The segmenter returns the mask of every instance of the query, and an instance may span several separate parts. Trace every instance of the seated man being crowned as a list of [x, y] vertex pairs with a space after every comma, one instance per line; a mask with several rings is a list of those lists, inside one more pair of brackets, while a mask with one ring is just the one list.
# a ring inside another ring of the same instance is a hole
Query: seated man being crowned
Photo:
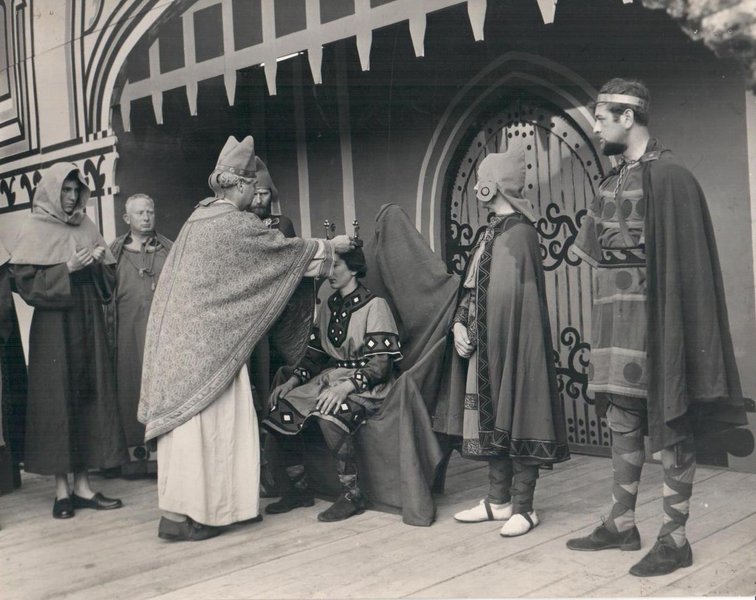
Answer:
[[335, 458], [342, 494], [332, 506], [318, 515], [319, 521], [339, 521], [365, 511], [366, 499], [359, 487], [353, 435], [366, 420], [378, 411], [394, 382], [393, 365], [402, 358], [397, 327], [387, 302], [363, 286], [359, 280], [366, 275], [365, 258], [361, 247], [337, 256], [329, 283], [335, 291], [321, 308], [313, 328], [306, 353], [287, 380], [273, 389], [269, 399], [271, 411], [263, 423], [277, 435], [287, 466], [282, 498], [266, 507], [266, 513], [273, 514], [284, 513], [298, 507], [313, 506], [313, 494], [308, 485], [304, 465], [304, 442], [299, 434], [312, 421], [317, 421], [329, 449]]

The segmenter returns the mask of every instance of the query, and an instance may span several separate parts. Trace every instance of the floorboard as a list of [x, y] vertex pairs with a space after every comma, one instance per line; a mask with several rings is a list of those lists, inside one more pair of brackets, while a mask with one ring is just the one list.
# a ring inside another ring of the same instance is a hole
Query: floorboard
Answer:
[[611, 462], [605, 458], [581, 456], [542, 474], [536, 490], [536, 507], [542, 523], [526, 536], [506, 540], [498, 535], [501, 523], [459, 524], [452, 519], [454, 513], [479, 501], [488, 491], [486, 463], [462, 460], [456, 454], [449, 465], [445, 494], [437, 497], [437, 522], [429, 528], [405, 526], [398, 515], [370, 511], [341, 523], [321, 524], [315, 516], [329, 504], [319, 499], [315, 506], [265, 518], [262, 523], [234, 525], [217, 538], [200, 543], [168, 543], [156, 538], [158, 512], [155, 479], [93, 479], [106, 495], [124, 498], [125, 508], [113, 512], [78, 511], [75, 518], [61, 522], [51, 518], [53, 478], [25, 475], [23, 488], [0, 499], [0, 599], [25, 600], [64, 598], [183, 600], [273, 598], [421, 598], [514, 597], [752, 595], [756, 594], [756, 508], [752, 501], [756, 475], [698, 468], [688, 531], [694, 553], [695, 565], [665, 577], [641, 580], [627, 574], [627, 569], [651, 547], [661, 521], [661, 470], [658, 464], [645, 465], [637, 509], [638, 525], [644, 540], [642, 552], [576, 553], [564, 548], [568, 538], [589, 533], [610, 505]]

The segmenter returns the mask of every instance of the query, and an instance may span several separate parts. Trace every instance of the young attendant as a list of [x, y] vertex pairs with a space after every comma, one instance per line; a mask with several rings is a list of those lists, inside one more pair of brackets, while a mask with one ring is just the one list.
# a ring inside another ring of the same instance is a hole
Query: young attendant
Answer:
[[453, 328], [454, 347], [467, 377], [449, 394], [453, 401], [463, 404], [462, 453], [467, 458], [487, 460], [489, 464], [489, 494], [479, 504], [454, 516], [457, 521], [466, 523], [493, 520], [506, 521], [500, 532], [503, 537], [520, 536], [540, 524], [533, 503], [539, 466], [557, 463], [569, 459], [563, 411], [557, 387], [544, 278], [537, 233], [532, 223], [533, 213], [529, 202], [522, 194], [525, 182], [524, 148], [519, 138], [513, 138], [505, 154], [490, 154], [481, 161], [475, 189], [479, 203], [490, 215], [487, 227], [471, 256], [462, 283]]

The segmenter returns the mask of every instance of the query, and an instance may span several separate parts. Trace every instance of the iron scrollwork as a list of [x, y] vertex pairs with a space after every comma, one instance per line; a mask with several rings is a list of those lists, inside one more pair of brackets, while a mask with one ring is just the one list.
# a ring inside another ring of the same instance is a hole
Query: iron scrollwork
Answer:
[[592, 405], [594, 401], [588, 394], [588, 376], [586, 372], [589, 364], [590, 343], [582, 341], [580, 332], [573, 327], [566, 327], [561, 332], [559, 337], [560, 345], [568, 349], [566, 366], [562, 366], [561, 353], [557, 350], [553, 350], [558, 381], [558, 389], [560, 393], [565, 393], [573, 399], [583, 398], [587, 403]]
[[[535, 226], [541, 239], [540, 245], [541, 257], [543, 262], [544, 270], [549, 271], [556, 270], [564, 261], [570, 266], [578, 266], [581, 262], [579, 258], [569, 255], [569, 248], [574, 242], [579, 230], [583, 218], [587, 213], [586, 209], [578, 210], [574, 222], [569, 215], [562, 215], [560, 208], [556, 203], [550, 203], [545, 210], [546, 216], [537, 220]], [[567, 229], [568, 235], [561, 240], [557, 238], [561, 235], [563, 226]]]
[[447, 245], [448, 251], [448, 256], [447, 263], [452, 272], [461, 275], [465, 272], [470, 253], [477, 245], [481, 236], [485, 230], [485, 226], [480, 227], [475, 232], [470, 224], [462, 223], [461, 224], [451, 219], [450, 224], [450, 235], [451, 239]]

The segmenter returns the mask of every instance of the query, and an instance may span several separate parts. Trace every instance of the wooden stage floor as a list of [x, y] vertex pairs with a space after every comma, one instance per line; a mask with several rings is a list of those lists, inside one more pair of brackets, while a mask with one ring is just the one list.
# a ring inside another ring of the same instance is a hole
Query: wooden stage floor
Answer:
[[163, 600], [269, 598], [432, 598], [683, 596], [721, 595], [754, 597], [756, 587], [756, 475], [698, 468], [688, 530], [694, 553], [694, 566], [659, 578], [637, 579], [626, 572], [651, 547], [661, 521], [661, 471], [658, 464], [645, 465], [637, 514], [644, 545], [640, 552], [607, 551], [596, 553], [569, 552], [564, 545], [568, 538], [590, 532], [609, 505], [611, 465], [609, 459], [579, 456], [542, 476], [536, 491], [536, 506], [542, 523], [525, 537], [501, 539], [497, 523], [461, 524], [452, 521], [453, 513], [478, 501], [488, 488], [485, 465], [454, 457], [449, 467], [446, 493], [438, 498], [437, 522], [427, 529], [404, 525], [398, 515], [370, 511], [340, 523], [318, 523], [315, 515], [328, 505], [325, 501], [284, 515], [266, 516], [263, 523], [229, 527], [221, 536], [201, 543], [170, 543], [157, 539], [158, 513], [155, 480], [92, 479], [97, 489], [124, 500], [125, 508], [112, 512], [79, 511], [73, 520], [52, 520], [53, 479], [26, 475], [23, 488], [0, 499], [0, 599], [73, 599], [159, 598]]

